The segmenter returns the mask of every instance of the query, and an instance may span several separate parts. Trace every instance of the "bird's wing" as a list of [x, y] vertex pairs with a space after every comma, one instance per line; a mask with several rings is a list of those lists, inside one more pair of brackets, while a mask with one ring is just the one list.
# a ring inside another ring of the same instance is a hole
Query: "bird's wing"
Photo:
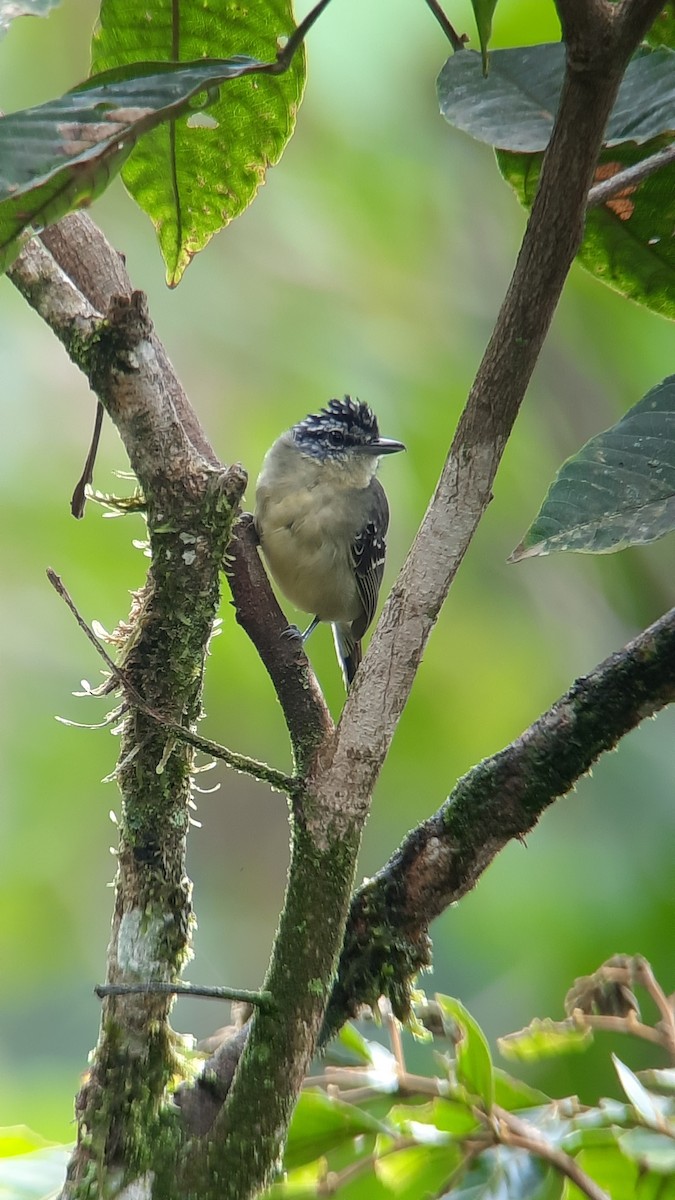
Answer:
[[359, 533], [352, 544], [351, 551], [357, 586], [364, 610], [363, 615], [355, 620], [351, 627], [352, 633], [357, 640], [361, 638], [374, 618], [384, 570], [386, 546], [385, 539], [389, 518], [389, 508], [383, 488], [377, 479], [373, 479], [372, 484], [375, 502], [373, 516]]

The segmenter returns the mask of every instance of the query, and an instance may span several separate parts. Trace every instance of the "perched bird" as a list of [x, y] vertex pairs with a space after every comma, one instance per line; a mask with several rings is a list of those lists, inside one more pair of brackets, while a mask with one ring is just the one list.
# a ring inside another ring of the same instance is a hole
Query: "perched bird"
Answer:
[[270, 572], [284, 594], [296, 607], [315, 616], [302, 636], [303, 643], [320, 622], [332, 623], [336, 650], [348, 689], [361, 660], [361, 639], [374, 618], [384, 567], [389, 510], [384, 490], [375, 477], [379, 457], [406, 449], [401, 442], [380, 437], [376, 416], [367, 404], [349, 396], [331, 400], [318, 414], [311, 414], [280, 436], [267, 453], [257, 482], [255, 525]]

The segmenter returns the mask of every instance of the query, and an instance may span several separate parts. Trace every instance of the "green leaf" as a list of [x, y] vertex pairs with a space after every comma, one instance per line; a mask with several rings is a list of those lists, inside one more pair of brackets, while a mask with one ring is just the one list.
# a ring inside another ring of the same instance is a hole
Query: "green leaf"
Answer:
[[[432, 1139], [418, 1130], [418, 1126], [432, 1126], [442, 1135], [448, 1134], [457, 1139], [461, 1139], [475, 1133], [481, 1126], [471, 1106], [455, 1100], [437, 1098], [425, 1105], [395, 1105], [387, 1115], [387, 1123], [413, 1137], [417, 1137], [419, 1131], [419, 1141], [427, 1142]], [[443, 1142], [447, 1141], [447, 1137], [442, 1137]]]
[[619, 1139], [619, 1145], [624, 1154], [637, 1163], [642, 1170], [650, 1170], [660, 1174], [675, 1174], [675, 1140], [671, 1137], [648, 1129], [636, 1128], [623, 1133]]
[[345, 1141], [366, 1134], [380, 1133], [383, 1128], [382, 1123], [365, 1112], [349, 1104], [331, 1097], [319, 1091], [307, 1090], [302, 1093], [291, 1121], [284, 1159], [286, 1169], [291, 1170], [320, 1157]]
[[436, 1000], [440, 1007], [444, 1021], [448, 1019], [458, 1026], [461, 1036], [456, 1045], [456, 1068], [457, 1080], [471, 1094], [480, 1098], [485, 1111], [490, 1112], [494, 1101], [494, 1087], [491, 1057], [487, 1041], [480, 1027], [459, 1000], [442, 995], [437, 995]]
[[559, 1200], [563, 1189], [563, 1181], [559, 1174], [546, 1166], [540, 1160], [523, 1151], [499, 1147], [482, 1153], [470, 1170], [464, 1175], [459, 1185], [454, 1187], [446, 1200]]
[[43, 1200], [49, 1194], [59, 1191], [64, 1181], [67, 1164], [72, 1152], [73, 1147], [60, 1145], [25, 1153], [20, 1153], [0, 1160], [0, 1196], [9, 1200]]
[[[575, 1158], [575, 1162], [588, 1175], [614, 1200], [637, 1200], [639, 1194], [637, 1190], [638, 1172], [634, 1164], [627, 1160], [617, 1145], [607, 1145], [599, 1148], [582, 1150]], [[588, 1200], [587, 1194], [568, 1181], [564, 1193], [564, 1200]]]
[[567, 1053], [576, 1053], [584, 1051], [593, 1039], [591, 1029], [579, 1029], [572, 1021], [555, 1022], [550, 1019], [535, 1019], [528, 1027], [498, 1039], [498, 1048], [504, 1057], [511, 1060], [531, 1061]]
[[[207, 124], [195, 124], [195, 114], [178, 116], [169, 124], [156, 129], [137, 146], [121, 173], [126, 188], [155, 225], [170, 285], [174, 286], [195, 254], [220, 230], [249, 205], [264, 180], [267, 167], [277, 162], [292, 132], [305, 81], [304, 49], [298, 51], [286, 75], [241, 79], [209, 107]], [[92, 71], [101, 71], [142, 60], [179, 61], [228, 58], [234, 54], [246, 54], [262, 60], [275, 60], [279, 36], [289, 36], [294, 28], [291, 0], [253, 0], [245, 5], [236, 0], [209, 0], [207, 15], [203, 4], [176, 4], [169, 0], [149, 0], [140, 5], [133, 0], [102, 0], [99, 24], [92, 41]]]
[[[622, 295], [670, 319], [675, 319], [675, 239], [671, 236], [675, 221], [675, 162], [662, 167], [651, 176], [602, 205], [588, 209], [583, 241], [576, 260], [596, 278]], [[500, 171], [527, 210], [531, 208], [537, 188], [543, 155], [518, 154], [498, 150], [497, 159]], [[658, 138], [639, 148], [628, 142], [601, 153], [595, 181], [607, 178], [650, 157], [670, 143], [670, 138]]]
[[665, 1123], [664, 1113], [667, 1102], [661, 1097], [649, 1092], [643, 1085], [632, 1070], [619, 1059], [616, 1054], [612, 1054], [612, 1059], [622, 1087], [630, 1102], [644, 1123], [652, 1127], [663, 1128]]
[[646, 42], [652, 46], [665, 46], [675, 50], [675, 0], [669, 0], [664, 5], [661, 12], [646, 35]]
[[675, 1095], [675, 1067], [672, 1068], [648, 1069], [638, 1072], [638, 1077], [645, 1086], [655, 1091], [668, 1095]]
[[550, 1103], [550, 1097], [499, 1068], [494, 1068], [493, 1073], [495, 1089], [494, 1099], [496, 1104], [509, 1111], [515, 1112], [521, 1109], [542, 1106]]
[[87, 204], [103, 191], [128, 156], [138, 138], [160, 124], [194, 108], [195, 99], [202, 109], [212, 101], [220, 85], [243, 76], [270, 70], [270, 64], [253, 59], [240, 57], [227, 60], [189, 63], [174, 68], [161, 63], [139, 64], [133, 77], [125, 70], [94, 78], [55, 101], [0, 118], [0, 271], [5, 270], [19, 251], [26, 238], [77, 207]]
[[14, 1126], [0, 1127], [0, 1158], [10, 1157], [49, 1147], [54, 1144], [24, 1125], [16, 1125]]
[[488, 69], [488, 46], [492, 31], [492, 20], [496, 6], [498, 0], [471, 0], [480, 41], [483, 73], [487, 77]]
[[461, 1165], [463, 1154], [457, 1146], [447, 1145], [441, 1147], [420, 1145], [390, 1152], [376, 1159], [374, 1166], [376, 1177], [400, 1200], [422, 1200], [426, 1197], [435, 1197]]
[[[454, 54], [443, 67], [436, 82], [441, 112], [448, 122], [478, 140], [503, 149], [532, 153], [546, 148], [552, 129], [564, 73], [564, 48], [559, 42], [494, 51], [490, 54], [490, 73], [486, 79], [483, 75], [480, 55], [466, 49]], [[628, 141], [643, 143], [675, 128], [675, 55], [664, 46], [654, 50], [643, 49], [630, 61], [606, 129], [605, 144], [609, 146]]]
[[372, 1065], [373, 1059], [370, 1042], [364, 1038], [351, 1022], [347, 1022], [340, 1031], [336, 1039], [332, 1041], [326, 1052], [326, 1059], [332, 1063], [338, 1063], [343, 1066], [367, 1066]]
[[561, 467], [534, 522], [511, 557], [511, 562], [560, 550], [601, 553], [617, 550], [628, 545], [650, 543], [675, 528], [675, 376], [671, 376], [654, 388], [614, 426], [593, 438]]

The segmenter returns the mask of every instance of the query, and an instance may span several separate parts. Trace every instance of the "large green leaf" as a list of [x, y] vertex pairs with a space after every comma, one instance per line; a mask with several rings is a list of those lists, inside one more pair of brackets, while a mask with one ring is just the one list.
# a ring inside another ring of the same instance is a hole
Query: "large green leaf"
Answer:
[[290, 1170], [311, 1162], [347, 1140], [351, 1140], [360, 1135], [380, 1133], [383, 1128], [383, 1124], [362, 1109], [328, 1096], [320, 1091], [308, 1090], [301, 1094], [290, 1125], [284, 1158], [285, 1167]]
[[[125, 165], [121, 176], [129, 192], [153, 221], [167, 269], [167, 282], [175, 286], [192, 257], [207, 244], [211, 237], [248, 206], [263, 181], [267, 167], [278, 160], [292, 131], [305, 80], [304, 51], [299, 51], [286, 75], [240, 79], [211, 104], [205, 122], [184, 113], [144, 138]], [[276, 58], [278, 38], [290, 36], [294, 26], [291, 0], [208, 0], [183, 0], [179, 5], [173, 0], [102, 0], [99, 24], [92, 41], [92, 70], [97, 72], [143, 60], [188, 61], [204, 58], [227, 58], [238, 53], [268, 61]]]
[[[530, 153], [545, 150], [552, 129], [564, 73], [564, 47], [557, 42], [490, 52], [490, 75], [483, 77], [480, 54], [466, 50], [457, 52], [446, 62], [438, 78], [437, 89], [441, 112], [448, 122], [479, 140], [502, 149]], [[629, 63], [606, 131], [605, 144], [611, 146], [627, 141], [642, 143], [675, 129], [675, 53], [663, 46], [653, 50], [642, 49]]]
[[242, 76], [271, 70], [269, 63], [243, 57], [192, 63], [176, 67], [161, 63], [140, 64], [132, 69], [113, 71], [94, 78], [55, 101], [0, 117], [0, 271], [6, 270], [28, 236], [54, 222], [70, 210], [89, 203], [102, 192], [128, 156], [138, 138], [161, 123], [214, 102], [220, 85]]
[[674, 374], [655, 387], [614, 426], [593, 438], [573, 457], [565, 462], [552, 484], [536, 519], [511, 557], [511, 561], [562, 550], [596, 553], [615, 551], [629, 545], [650, 542], [675, 529], [675, 378]]
[[[675, 239], [672, 234], [675, 224], [675, 162], [671, 162], [643, 181], [602, 205], [588, 210], [584, 238], [577, 257], [582, 266], [598, 279], [623, 295], [668, 318], [675, 319]], [[543, 154], [519, 154], [499, 150], [497, 154], [499, 168], [525, 207], [531, 208], [536, 192]], [[606, 178], [649, 157], [669, 143], [669, 138], [659, 138], [640, 147], [628, 142], [601, 153], [596, 179]]]

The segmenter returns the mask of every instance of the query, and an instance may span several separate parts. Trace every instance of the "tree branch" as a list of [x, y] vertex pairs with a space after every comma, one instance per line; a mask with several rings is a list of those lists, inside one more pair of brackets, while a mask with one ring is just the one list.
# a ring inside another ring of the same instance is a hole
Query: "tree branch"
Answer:
[[479, 764], [463, 777], [438, 812], [411, 832], [383, 869], [356, 892], [352, 903], [342, 956], [322, 1035], [325, 1043], [362, 1004], [374, 1005], [381, 993], [388, 995], [397, 1016], [405, 1017], [409, 1007], [412, 976], [429, 962], [428, 927], [431, 921], [473, 888], [483, 871], [508, 841], [526, 836], [553, 801], [567, 793], [601, 755], [614, 747], [626, 733], [675, 699], [675, 608], [621, 650], [603, 662], [591, 674], [576, 681], [570, 690], [507, 748]]
[[639, 184], [666, 166], [675, 162], [675, 145], [670, 145], [638, 163], [618, 172], [607, 179], [595, 184], [589, 192], [588, 203], [589, 208], [597, 207], [616, 197], [633, 192]]

